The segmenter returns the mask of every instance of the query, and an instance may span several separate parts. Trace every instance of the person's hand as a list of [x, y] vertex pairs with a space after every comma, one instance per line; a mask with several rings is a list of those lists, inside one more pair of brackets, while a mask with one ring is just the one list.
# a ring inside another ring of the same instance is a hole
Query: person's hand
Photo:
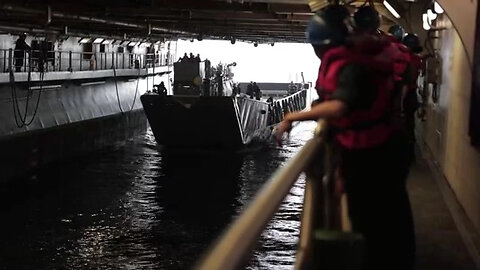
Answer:
[[289, 133], [292, 127], [292, 122], [286, 119], [285, 119], [276, 127], [275, 132], [275, 138], [278, 144], [280, 145], [282, 141], [283, 134], [286, 132]]

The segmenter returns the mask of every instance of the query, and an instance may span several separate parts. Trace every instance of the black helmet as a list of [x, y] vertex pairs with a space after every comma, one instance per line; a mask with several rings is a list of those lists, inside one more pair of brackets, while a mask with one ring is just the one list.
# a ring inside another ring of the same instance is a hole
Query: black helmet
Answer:
[[402, 42], [405, 34], [405, 31], [403, 27], [399, 25], [394, 25], [389, 28], [388, 32], [395, 37], [396, 37], [399, 42]]
[[307, 41], [313, 45], [333, 45], [342, 44], [349, 32], [346, 21], [349, 15], [349, 11], [346, 7], [339, 5], [330, 5], [314, 14], [311, 19], [306, 32]]
[[379, 28], [380, 24], [380, 18], [379, 14], [375, 9], [374, 7], [370, 6], [362, 6], [355, 12], [354, 17], [355, 26], [359, 29], [366, 30], [375, 30]]
[[403, 44], [413, 51], [418, 49], [421, 48], [420, 42], [418, 36], [415, 34], [409, 33], [404, 37], [403, 42]]

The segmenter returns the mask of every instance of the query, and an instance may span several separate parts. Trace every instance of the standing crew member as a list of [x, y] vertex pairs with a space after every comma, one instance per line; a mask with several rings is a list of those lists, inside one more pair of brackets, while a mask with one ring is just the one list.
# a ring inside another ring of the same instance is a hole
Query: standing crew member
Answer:
[[248, 84], [246, 94], [250, 96], [251, 99], [255, 98], [254, 97], [254, 85], [252, 81]]
[[414, 155], [415, 135], [414, 136], [415, 122], [415, 113], [419, 106], [417, 96], [417, 80], [420, 74], [423, 65], [422, 58], [419, 54], [422, 50], [418, 36], [414, 34], [407, 34], [404, 39], [403, 42], [404, 45], [409, 48], [411, 61], [410, 68], [410, 74], [408, 84], [407, 83], [408, 90], [403, 101], [403, 110], [405, 118], [405, 129], [407, 137], [409, 144], [410, 155], [413, 159]]
[[405, 120], [405, 107], [404, 109], [405, 100], [409, 91], [409, 85], [411, 78], [411, 55], [410, 51], [402, 42], [404, 38], [405, 32], [403, 28], [399, 25], [393, 25], [389, 30], [391, 40], [393, 45], [390, 52], [395, 61], [395, 81], [396, 97], [395, 107], [396, 111], [395, 115], [401, 117], [402, 119], [398, 121], [398, 128], [407, 134], [406, 131], [407, 130]]
[[261, 95], [261, 91], [259, 87], [255, 81], [253, 84], [253, 92], [256, 100], [260, 100]]
[[[320, 118], [327, 119], [336, 132], [335, 138], [341, 151], [341, 161], [340, 170], [348, 197], [349, 214], [354, 231], [360, 233], [365, 237], [367, 250], [365, 269], [396, 269], [400, 270], [413, 269], [414, 242], [412, 217], [404, 177], [405, 163], [401, 138], [393, 131], [390, 121], [393, 90], [393, 61], [382, 53], [388, 44], [367, 36], [360, 36], [351, 43], [346, 41], [348, 29], [344, 22], [348, 17], [348, 10], [342, 6], [334, 5], [317, 12], [312, 19], [307, 30], [308, 40], [313, 46], [316, 54], [322, 61], [316, 85], [323, 101], [307, 111], [287, 114], [276, 130], [276, 140], [281, 140], [283, 133], [290, 131], [293, 121], [316, 120]], [[367, 42], [361, 42], [364, 37]]]
[[30, 51], [30, 47], [26, 42], [26, 34], [22, 33], [17, 40], [15, 46], [14, 52], [15, 66], [15, 70], [16, 72], [20, 72], [23, 65], [25, 55], [25, 51]]
[[[402, 26], [398, 25], [393, 25], [389, 30], [389, 34], [382, 34], [383, 38], [387, 39], [391, 43], [384, 52], [386, 56], [392, 59], [394, 63], [394, 82], [395, 87], [393, 108], [393, 125], [396, 131], [401, 132], [405, 137], [409, 138], [408, 131], [406, 113], [404, 106], [409, 90], [409, 86], [411, 78], [411, 57], [410, 50], [402, 42], [404, 38], [405, 32]], [[354, 15], [354, 19], [357, 33], [361, 34], [367, 34], [370, 36], [377, 36], [381, 33], [378, 29], [380, 25], [380, 18], [377, 11], [371, 6], [360, 7]], [[407, 164], [410, 164], [413, 159], [413, 144], [407, 154], [408, 160]], [[408, 175], [408, 169], [404, 172]]]

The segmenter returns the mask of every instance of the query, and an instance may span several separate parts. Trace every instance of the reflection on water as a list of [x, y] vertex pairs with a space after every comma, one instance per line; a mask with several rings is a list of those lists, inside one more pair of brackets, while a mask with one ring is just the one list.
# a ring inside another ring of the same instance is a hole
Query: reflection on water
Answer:
[[[235, 217], [247, 206], [251, 199], [272, 173], [297, 151], [310, 136], [313, 124], [305, 124], [294, 130], [292, 138], [282, 148], [273, 145], [241, 154], [162, 154], [158, 150], [151, 133], [135, 139], [123, 146], [55, 165], [31, 178], [0, 186], [0, 211], [2, 218], [0, 225], [0, 269], [135, 269], [188, 269]], [[299, 227], [299, 220], [303, 195], [303, 178], [295, 186], [264, 234], [248, 269], [292, 269]]]

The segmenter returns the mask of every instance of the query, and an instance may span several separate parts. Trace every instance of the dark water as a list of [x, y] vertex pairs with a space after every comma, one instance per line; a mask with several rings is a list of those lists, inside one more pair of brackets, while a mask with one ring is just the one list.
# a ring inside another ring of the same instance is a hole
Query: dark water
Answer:
[[[314, 122], [296, 127], [290, 140], [281, 148], [273, 144], [239, 154], [198, 154], [180, 155], [160, 153], [150, 132], [114, 149], [59, 163], [29, 179], [0, 186], [0, 269], [187, 269], [191, 267], [211, 243], [246, 206], [272, 173], [297, 151], [311, 135]], [[303, 179], [300, 179], [265, 232], [248, 268], [253, 269], [292, 269], [299, 230], [299, 220], [303, 195]]]

